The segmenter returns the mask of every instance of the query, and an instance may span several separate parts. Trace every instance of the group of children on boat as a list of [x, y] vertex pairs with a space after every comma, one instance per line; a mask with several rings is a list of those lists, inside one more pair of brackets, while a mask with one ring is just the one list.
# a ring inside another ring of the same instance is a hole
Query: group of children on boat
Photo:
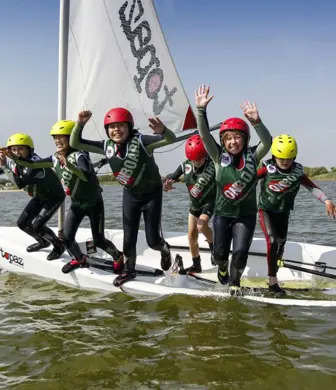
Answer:
[[[144, 218], [146, 239], [149, 247], [161, 252], [161, 270], [168, 271], [172, 264], [170, 246], [161, 235], [161, 215], [163, 190], [168, 191], [174, 189], [172, 185], [183, 177], [189, 193], [188, 239], [193, 263], [184, 273], [198, 273], [202, 271], [198, 239], [199, 233], [203, 233], [210, 247], [212, 264], [218, 266], [218, 280], [222, 285], [228, 284], [232, 294], [239, 294], [241, 278], [245, 269], [258, 215], [266, 239], [269, 285], [269, 292], [285, 295], [285, 291], [279, 286], [277, 278], [278, 262], [282, 257], [287, 236], [289, 216], [301, 185], [305, 187], [318, 199], [325, 204], [327, 214], [335, 218], [336, 212], [333, 202], [304, 173], [302, 165], [296, 161], [298, 150], [296, 140], [286, 133], [273, 138], [260, 118], [256, 105], [246, 101], [241, 107], [244, 115], [256, 132], [260, 140], [257, 146], [250, 146], [250, 127], [246, 121], [240, 118], [228, 118], [221, 123], [218, 143], [210, 133], [206, 110], [213, 97], [209, 96], [210, 88], [203, 85], [195, 92], [198, 134], [190, 137], [185, 144], [186, 160], [172, 173], [162, 179], [153, 155], [155, 149], [174, 142], [177, 137], [157, 118], [149, 118], [149, 125], [154, 135], [144, 135], [136, 129], [131, 112], [123, 108], [114, 108], [107, 112], [104, 119], [106, 140], [93, 141], [82, 138], [82, 130], [93, 114], [89, 111], [79, 112], [77, 122], [66, 120], [57, 122], [50, 131], [55, 143], [56, 151], [52, 156], [41, 158], [35, 153], [33, 141], [29, 135], [17, 133], [9, 137], [5, 148], [0, 149], [0, 166], [20, 188], [24, 188], [32, 198], [18, 219], [17, 226], [37, 241], [26, 249], [29, 253], [52, 245], [53, 249], [48, 256], [48, 260], [58, 259], [67, 249], [73, 259], [61, 269], [65, 274], [79, 267], [88, 266], [87, 257], [81, 250], [75, 239], [76, 233], [84, 217], [89, 216], [94, 244], [108, 253], [113, 259], [114, 272], [118, 274], [113, 283], [118, 286], [136, 277], [136, 246], [141, 214]], [[104, 155], [103, 162], [109, 165], [117, 181], [124, 187], [122, 208], [123, 220], [123, 247], [121, 252], [104, 234], [104, 203], [96, 172], [89, 156], [89, 152]], [[46, 224], [64, 201], [67, 194], [71, 201], [62, 232], [57, 236]], [[272, 158], [262, 161], [271, 148]], [[260, 179], [260, 193], [257, 201], [257, 184]], [[232, 243], [232, 258], [229, 268], [229, 256]], [[213, 228], [208, 227], [213, 217]]]

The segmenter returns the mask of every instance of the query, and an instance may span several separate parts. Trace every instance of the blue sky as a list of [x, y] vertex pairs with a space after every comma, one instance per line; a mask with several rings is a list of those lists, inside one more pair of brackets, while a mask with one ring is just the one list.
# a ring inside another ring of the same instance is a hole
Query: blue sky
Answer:
[[[329, 1], [276, 1], [180, 0], [155, 0], [156, 9], [169, 47], [184, 87], [193, 106], [194, 89], [202, 82], [210, 84], [215, 97], [209, 108], [209, 117], [212, 124], [218, 123], [229, 116], [241, 116], [239, 104], [248, 99], [257, 102], [262, 118], [274, 136], [285, 131], [295, 136], [299, 144], [299, 161], [308, 166], [326, 165], [331, 166], [336, 165], [334, 150], [336, 91], [336, 3]], [[0, 126], [2, 145], [13, 132], [27, 132], [34, 137], [37, 151], [42, 157], [53, 152], [53, 143], [48, 134], [51, 126], [57, 119], [58, 14], [60, 6], [56, 0], [0, 0], [1, 91], [0, 100], [1, 105]], [[170, 161], [176, 163], [184, 158], [182, 146], [169, 154], [157, 154], [162, 174], [174, 169]]]

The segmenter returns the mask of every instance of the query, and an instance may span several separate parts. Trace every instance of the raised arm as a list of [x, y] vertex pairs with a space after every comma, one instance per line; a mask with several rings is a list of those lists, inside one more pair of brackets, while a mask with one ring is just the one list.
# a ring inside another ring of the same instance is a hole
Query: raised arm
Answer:
[[64, 153], [60, 152], [58, 152], [53, 158], [58, 159], [61, 166], [64, 166], [82, 180], [86, 182], [88, 181], [88, 175], [94, 173], [95, 175], [93, 168], [90, 163], [88, 159], [84, 154], [85, 153], [78, 152], [80, 153], [76, 155], [76, 165], [75, 165], [66, 157]]
[[94, 153], [98, 154], [105, 155], [104, 148], [104, 140], [98, 141], [93, 141], [82, 138], [82, 132], [85, 125], [93, 114], [89, 111], [81, 111], [78, 115], [78, 119], [76, 124], [71, 134], [70, 139], [70, 146], [75, 149]]
[[257, 163], [257, 165], [268, 152], [271, 147], [272, 143], [272, 137], [270, 133], [266, 127], [262, 122], [260, 118], [256, 103], [252, 104], [248, 101], [245, 101], [243, 105], [240, 106], [245, 116], [249, 121], [254, 128], [261, 142], [258, 145], [254, 152], [254, 156]]
[[206, 112], [206, 108], [198, 107], [197, 108], [197, 127], [207, 152], [212, 160], [216, 163], [217, 163], [219, 156], [219, 150], [218, 145], [210, 133], [207, 117]]
[[19, 165], [21, 165], [25, 167], [33, 169], [40, 168], [52, 168], [53, 166], [53, 161], [52, 156], [49, 156], [49, 157], [41, 159], [34, 161], [29, 159], [17, 158], [13, 158], [14, 161]]
[[150, 155], [156, 149], [168, 145], [172, 143], [176, 140], [176, 135], [163, 124], [159, 118], [149, 118], [149, 127], [154, 131], [154, 135], [141, 135], [141, 141], [143, 145], [146, 149]]
[[272, 144], [272, 137], [269, 131], [264, 124], [260, 121], [259, 123], [254, 126], [254, 127], [259, 138], [261, 142], [258, 145], [254, 153], [255, 158], [258, 164], [263, 158], [264, 158], [270, 149]]
[[197, 108], [197, 127], [200, 135], [203, 141], [205, 147], [211, 159], [217, 164], [219, 156], [219, 150], [218, 145], [210, 133], [210, 131], [206, 113], [206, 109], [209, 102], [212, 100], [213, 96], [208, 97], [210, 91], [210, 87], [207, 87], [203, 84], [199, 89], [195, 91], [195, 100]]

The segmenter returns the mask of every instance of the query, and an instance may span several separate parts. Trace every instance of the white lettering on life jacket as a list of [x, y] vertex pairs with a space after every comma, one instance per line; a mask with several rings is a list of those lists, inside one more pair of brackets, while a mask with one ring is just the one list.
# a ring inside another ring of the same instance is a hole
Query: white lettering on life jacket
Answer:
[[191, 187], [190, 191], [190, 195], [195, 198], [197, 198], [201, 196], [204, 190], [210, 182], [210, 181], [214, 179], [213, 175], [214, 175], [215, 171], [215, 167], [211, 164], [209, 164], [206, 168], [204, 172], [202, 174], [197, 180], [195, 184]]
[[237, 200], [243, 195], [243, 191], [246, 186], [254, 180], [256, 176], [254, 160], [251, 154], [245, 162], [245, 168], [242, 173], [241, 178], [234, 183], [224, 186], [223, 191], [225, 197], [232, 200]]
[[139, 161], [140, 151], [137, 138], [133, 138], [130, 143], [128, 148], [128, 152], [124, 162], [123, 166], [119, 172], [116, 172], [115, 176], [119, 183], [123, 185], [130, 185], [134, 182], [135, 178], [133, 176], [134, 172], [137, 167]]
[[276, 192], [285, 192], [290, 188], [293, 183], [297, 182], [302, 173], [302, 170], [300, 166], [296, 166], [293, 173], [291, 174], [286, 176], [284, 179], [280, 180], [273, 180], [268, 183], [268, 187], [271, 191]]
[[[61, 180], [60, 180], [64, 190], [65, 194], [69, 196], [71, 195], [71, 189], [70, 187], [71, 181], [73, 177], [73, 172], [68, 168], [64, 166], [63, 168], [60, 164], [61, 174]], [[67, 158], [68, 161], [73, 164], [76, 165], [76, 160], [75, 156], [71, 155], [70, 154]]]

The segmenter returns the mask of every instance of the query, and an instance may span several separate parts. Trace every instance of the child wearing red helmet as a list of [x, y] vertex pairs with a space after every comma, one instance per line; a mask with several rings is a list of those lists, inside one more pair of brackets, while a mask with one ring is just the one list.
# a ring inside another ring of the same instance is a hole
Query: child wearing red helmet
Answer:
[[124, 240], [123, 244], [124, 262], [120, 262], [120, 274], [112, 281], [117, 288], [127, 281], [136, 278], [136, 246], [141, 214], [144, 216], [146, 238], [148, 246], [153, 249], [161, 252], [161, 268], [167, 272], [171, 266], [171, 258], [170, 247], [161, 234], [162, 188], [162, 182], [158, 167], [154, 159], [153, 153], [154, 149], [173, 143], [176, 137], [174, 133], [165, 127], [159, 118], [149, 118], [149, 126], [154, 130], [154, 135], [145, 135], [134, 130], [134, 122], [132, 114], [124, 108], [118, 107], [110, 110], [105, 114], [104, 125], [108, 140], [93, 141], [82, 139], [82, 130], [93, 114], [89, 111], [83, 111], [79, 113], [77, 123], [71, 135], [70, 145], [75, 148], [105, 156], [116, 179], [124, 187], [123, 196], [123, 224]]
[[192, 136], [186, 141], [185, 152], [187, 159], [172, 173], [165, 177], [164, 190], [173, 190], [172, 183], [177, 182], [183, 177], [188, 190], [189, 196], [188, 238], [190, 250], [192, 257], [193, 265], [183, 271], [187, 273], [197, 273], [202, 272], [198, 241], [198, 237], [199, 233], [204, 234], [209, 245], [212, 254], [213, 248], [213, 236], [212, 231], [209, 227], [209, 222], [213, 214], [214, 204], [216, 194], [215, 171], [214, 163], [209, 157], [199, 134]]
[[[241, 293], [240, 286], [240, 279], [246, 267], [249, 249], [252, 241], [256, 223], [257, 210], [256, 189], [258, 180], [257, 175], [257, 167], [262, 158], [266, 155], [272, 145], [272, 139], [271, 135], [260, 119], [256, 105], [246, 101], [242, 108], [245, 116], [254, 127], [261, 142], [257, 146], [249, 147], [250, 133], [248, 124], [240, 118], [231, 118], [224, 121], [220, 128], [220, 145], [216, 142], [210, 133], [206, 113], [206, 107], [213, 97], [209, 95], [210, 88], [203, 85], [196, 91], [195, 96], [197, 108], [197, 125], [206, 149], [214, 163], [216, 171], [216, 177], [217, 191], [214, 214], [214, 259], [218, 266], [218, 278], [221, 284], [229, 284], [232, 295]], [[229, 272], [228, 266], [231, 243], [232, 243], [232, 259]]]

